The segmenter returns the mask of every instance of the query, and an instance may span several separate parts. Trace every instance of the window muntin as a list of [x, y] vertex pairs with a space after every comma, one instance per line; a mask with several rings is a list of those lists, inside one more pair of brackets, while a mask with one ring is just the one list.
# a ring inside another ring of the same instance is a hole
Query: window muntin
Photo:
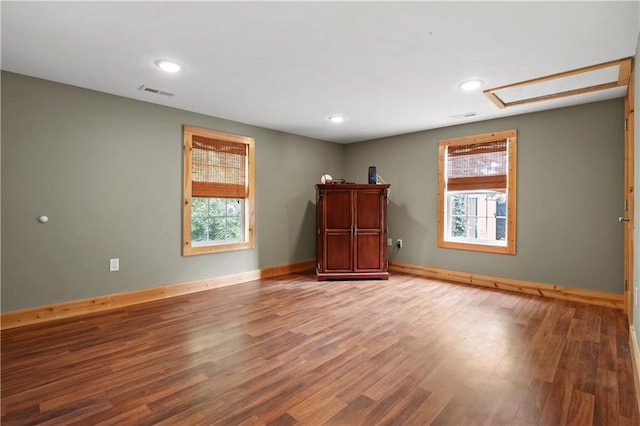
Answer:
[[439, 247], [515, 254], [516, 162], [516, 148], [517, 132], [513, 130], [452, 139], [441, 140], [439, 145], [438, 238]]
[[254, 150], [254, 142], [252, 138], [188, 126], [184, 126], [184, 177], [183, 230], [183, 254], [188, 255], [249, 248], [254, 246]]

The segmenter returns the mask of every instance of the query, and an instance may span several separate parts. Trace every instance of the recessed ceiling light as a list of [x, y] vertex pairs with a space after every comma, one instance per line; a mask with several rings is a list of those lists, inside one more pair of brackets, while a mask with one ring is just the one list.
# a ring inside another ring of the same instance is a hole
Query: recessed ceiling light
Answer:
[[347, 118], [343, 115], [335, 114], [330, 116], [329, 115], [328, 120], [331, 122], [336, 124], [343, 123], [346, 119]]
[[160, 69], [166, 72], [174, 73], [180, 71], [181, 69], [180, 65], [174, 62], [167, 60], [162, 59], [160, 60], [156, 60], [155, 63]]
[[459, 84], [459, 86], [462, 90], [469, 91], [475, 90], [481, 87], [483, 83], [481, 80], [468, 80]]

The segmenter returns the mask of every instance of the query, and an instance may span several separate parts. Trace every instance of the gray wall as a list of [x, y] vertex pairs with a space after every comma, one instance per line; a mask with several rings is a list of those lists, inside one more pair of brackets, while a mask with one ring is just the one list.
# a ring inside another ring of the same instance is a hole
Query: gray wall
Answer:
[[[623, 103], [621, 99], [416, 133], [343, 146], [14, 74], [2, 72], [2, 82], [2, 312], [12, 310], [223, 275], [312, 259], [315, 255], [315, 195], [313, 187], [323, 172], [358, 182], [366, 182], [368, 165], [376, 165], [381, 176], [392, 185], [389, 219], [390, 236], [404, 239], [405, 246], [393, 259], [402, 262], [622, 294], [623, 229], [616, 220], [623, 210]], [[518, 132], [518, 251], [516, 256], [479, 253], [437, 248], [437, 144], [439, 139], [517, 128]], [[181, 257], [182, 124], [193, 125], [256, 137], [256, 249], [187, 257]], [[121, 272], [108, 273], [108, 258], [120, 257]], [[49, 224], [38, 224], [37, 216], [49, 215]]]
[[[336, 176], [343, 175], [344, 146], [301, 137], [10, 73], [2, 72], [2, 79], [2, 281], [2, 311], [6, 311], [224, 275], [313, 259], [315, 255], [315, 184], [324, 171]], [[256, 249], [186, 257], [181, 256], [182, 124], [187, 124], [254, 137], [256, 142]], [[110, 257], [120, 257], [120, 272], [107, 272]], [[41, 215], [49, 215], [50, 223], [40, 224], [36, 219]]]
[[[391, 186], [389, 210], [389, 236], [404, 239], [404, 247], [392, 258], [399, 262], [621, 294], [623, 290], [623, 228], [616, 220], [623, 213], [624, 108], [623, 98], [608, 101], [409, 134], [346, 146], [346, 169], [348, 179], [365, 182], [368, 166], [376, 165], [379, 173]], [[517, 251], [516, 256], [437, 248], [437, 202], [438, 140], [510, 129], [518, 130]]]

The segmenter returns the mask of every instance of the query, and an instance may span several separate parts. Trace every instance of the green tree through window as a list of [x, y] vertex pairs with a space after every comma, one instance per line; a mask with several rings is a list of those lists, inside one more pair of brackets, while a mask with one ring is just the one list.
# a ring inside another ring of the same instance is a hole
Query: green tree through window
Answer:
[[192, 205], [191, 236], [193, 244], [200, 244], [215, 241], [237, 241], [243, 239], [244, 212], [243, 206], [244, 200], [235, 198], [218, 198], [192, 197]]

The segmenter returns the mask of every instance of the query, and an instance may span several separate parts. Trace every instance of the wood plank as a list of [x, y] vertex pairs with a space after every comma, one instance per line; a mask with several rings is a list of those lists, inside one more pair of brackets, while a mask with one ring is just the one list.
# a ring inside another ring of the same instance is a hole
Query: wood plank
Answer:
[[312, 272], [291, 274], [75, 317], [1, 331], [1, 424], [242, 424], [246, 425], [337, 424], [418, 424], [425, 425], [516, 424], [634, 425], [640, 422], [634, 387], [634, 356], [623, 310], [458, 284], [394, 272], [389, 281], [352, 281], [318, 282]]
[[619, 405], [617, 379], [616, 374], [612, 371], [604, 369], [598, 368], [596, 378], [596, 385], [594, 411], [594, 423], [610, 425], [619, 423]]
[[578, 390], [573, 390], [572, 397], [567, 418], [567, 425], [578, 426], [589, 425], [594, 424], [593, 420], [595, 400], [594, 395], [585, 393]]

